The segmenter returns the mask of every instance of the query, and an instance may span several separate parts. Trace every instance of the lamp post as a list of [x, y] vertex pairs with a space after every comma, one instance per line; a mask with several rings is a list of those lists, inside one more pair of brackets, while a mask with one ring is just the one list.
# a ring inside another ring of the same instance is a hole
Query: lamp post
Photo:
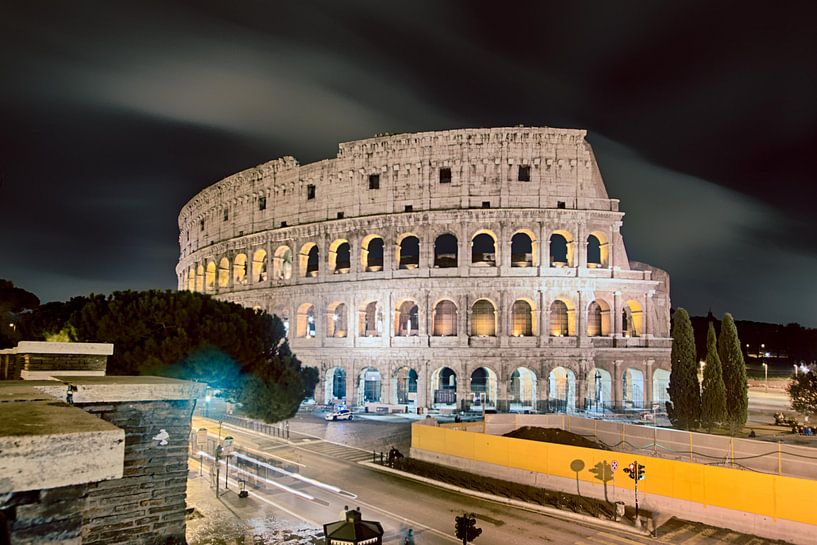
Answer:
[[600, 371], [597, 369], [595, 373], [595, 390], [596, 412], [598, 412], [599, 406], [601, 399], [601, 379], [602, 377]]
[[768, 391], [768, 364], [765, 362], [763, 362], [762, 365], [764, 369], [764, 375], [765, 391]]

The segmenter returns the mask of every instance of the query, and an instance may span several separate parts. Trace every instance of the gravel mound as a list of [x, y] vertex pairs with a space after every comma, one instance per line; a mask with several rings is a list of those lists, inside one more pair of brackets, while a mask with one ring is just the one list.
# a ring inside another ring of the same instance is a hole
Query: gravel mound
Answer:
[[557, 428], [547, 428], [539, 427], [525, 426], [503, 435], [507, 437], [536, 441], [545, 442], [595, 449], [610, 450], [599, 443], [580, 435], [576, 434]]

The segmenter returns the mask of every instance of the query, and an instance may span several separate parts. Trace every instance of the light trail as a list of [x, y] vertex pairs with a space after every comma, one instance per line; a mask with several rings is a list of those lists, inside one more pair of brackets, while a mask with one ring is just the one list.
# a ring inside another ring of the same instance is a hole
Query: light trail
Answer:
[[[295, 495], [311, 501], [316, 501], [316, 498], [310, 495], [291, 488], [287, 486], [253, 474], [235, 466], [233, 470], [250, 476]], [[199, 456], [205, 457], [211, 460], [215, 460], [214, 457], [203, 451], [198, 451]], [[226, 465], [226, 460], [219, 460], [218, 463]]]
[[274, 466], [241, 453], [235, 451], [232, 455], [258, 465], [315, 486], [345, 497], [348, 497], [353, 499], [357, 498], [357, 495], [343, 490], [335, 486], [295, 473]]

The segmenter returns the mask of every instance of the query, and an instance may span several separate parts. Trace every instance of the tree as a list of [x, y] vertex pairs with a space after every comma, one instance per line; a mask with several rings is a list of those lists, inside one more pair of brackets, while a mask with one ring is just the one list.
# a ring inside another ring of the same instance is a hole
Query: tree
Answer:
[[707, 353], [703, 376], [701, 410], [701, 423], [710, 433], [713, 427], [726, 421], [727, 417], [726, 400], [726, 393], [721, 364], [717, 349], [717, 340], [714, 326], [711, 321], [708, 326], [707, 341]]
[[817, 414], [817, 376], [813, 369], [805, 373], [800, 372], [793, 376], [787, 388], [790, 398], [792, 409], [805, 415], [813, 415]]
[[671, 366], [670, 380], [667, 390], [671, 400], [667, 404], [667, 412], [673, 426], [689, 430], [697, 427], [700, 417], [701, 402], [699, 381], [698, 383], [694, 335], [689, 316], [685, 309], [679, 308], [674, 314], [672, 331]]
[[463, 545], [467, 545], [478, 537], [482, 533], [481, 529], [476, 527], [476, 517], [474, 513], [463, 513], [463, 515], [455, 517], [455, 535], [457, 538], [462, 540]]
[[40, 301], [36, 295], [24, 289], [17, 287], [9, 280], [0, 279], [0, 349], [14, 346], [22, 339], [18, 322], [21, 315], [39, 307]]
[[723, 379], [726, 393], [726, 401], [727, 419], [732, 436], [745, 425], [748, 415], [748, 389], [746, 369], [735, 322], [731, 314], [725, 313], [722, 322], [720, 336], [718, 340], [718, 354], [721, 362]]

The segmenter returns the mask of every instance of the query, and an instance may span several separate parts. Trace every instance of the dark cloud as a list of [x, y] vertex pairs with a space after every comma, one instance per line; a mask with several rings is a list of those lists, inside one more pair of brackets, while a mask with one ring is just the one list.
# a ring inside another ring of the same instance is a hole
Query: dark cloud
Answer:
[[178, 209], [199, 189], [226, 175], [284, 154], [306, 162], [335, 155], [337, 143], [378, 133], [518, 124], [588, 128], [611, 195], [622, 199], [626, 240], [631, 257], [665, 267], [673, 276], [673, 301], [696, 312], [733, 310], [739, 318], [816, 323], [810, 279], [817, 271], [817, 248], [810, 239], [817, 147], [817, 35], [810, 29], [817, 9], [809, 2], [774, 11], [765, 3], [530, 2], [498, 5], [494, 2], [265, 2], [129, 3], [91, 1], [62, 4], [27, 2], [6, 9], [0, 21], [0, 122], [0, 275], [37, 292], [44, 300], [121, 288], [174, 287]]

